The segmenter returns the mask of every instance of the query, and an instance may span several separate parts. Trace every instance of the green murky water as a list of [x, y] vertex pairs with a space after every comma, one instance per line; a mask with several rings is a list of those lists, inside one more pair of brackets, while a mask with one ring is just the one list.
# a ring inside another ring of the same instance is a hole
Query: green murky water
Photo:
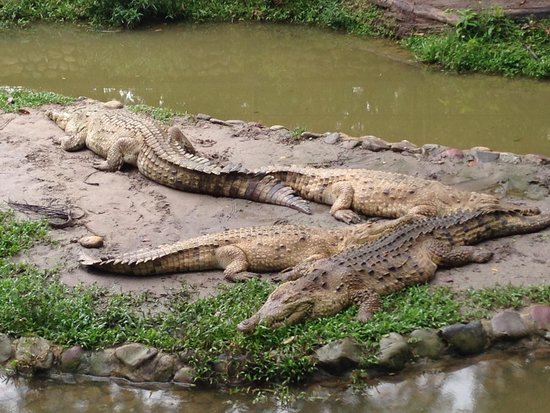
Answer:
[[550, 155], [550, 83], [523, 79], [516, 80], [487, 76], [461, 76], [441, 73], [412, 64], [411, 56], [390, 42], [364, 39], [312, 28], [281, 25], [237, 24], [194, 25], [157, 26], [143, 31], [110, 33], [85, 31], [71, 26], [38, 26], [30, 30], [0, 32], [0, 84], [24, 86], [76, 96], [84, 95], [100, 99], [116, 98], [131, 102], [165, 106], [176, 110], [194, 113], [203, 112], [222, 119], [240, 119], [258, 121], [268, 125], [282, 124], [292, 129], [299, 127], [318, 132], [341, 131], [354, 136], [373, 134], [390, 141], [407, 139], [418, 144], [439, 143], [464, 148], [480, 145], [500, 150], [521, 153], [536, 152]]
[[550, 404], [550, 364], [548, 359], [528, 360], [524, 357], [502, 357], [487, 359], [472, 365], [461, 366], [445, 371], [434, 369], [391, 379], [373, 380], [367, 384], [353, 387], [322, 385], [309, 386], [298, 399], [287, 404], [270, 397], [263, 400], [240, 394], [233, 395], [219, 391], [204, 391], [182, 388], [150, 386], [134, 386], [106, 381], [62, 383], [58, 381], [37, 380], [27, 381], [21, 379], [0, 381], [0, 412], [35, 413], [68, 412], [96, 413], [105, 412], [164, 412], [196, 412], [211, 413], [274, 412], [335, 413], [339, 412], [370, 413], [404, 412], [459, 413], [515, 413], [519, 412], [546, 413]]

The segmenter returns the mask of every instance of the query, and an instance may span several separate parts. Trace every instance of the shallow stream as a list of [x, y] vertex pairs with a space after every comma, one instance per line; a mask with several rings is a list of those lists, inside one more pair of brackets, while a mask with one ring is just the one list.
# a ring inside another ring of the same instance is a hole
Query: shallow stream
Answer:
[[105, 412], [164, 412], [197, 412], [208, 413], [277, 412], [326, 413], [347, 412], [384, 413], [388, 412], [479, 413], [546, 413], [550, 404], [550, 364], [548, 358], [531, 360], [523, 356], [501, 356], [495, 357], [486, 357], [473, 364], [461, 364], [441, 370], [433, 367], [392, 378], [385, 378], [354, 386], [327, 383], [308, 386], [294, 401], [287, 403], [270, 396], [263, 399], [252, 395], [234, 394], [218, 391], [202, 391], [194, 389], [154, 386], [135, 386], [109, 381], [78, 381], [66, 382], [36, 379], [29, 381], [22, 379], [0, 381], [0, 412], [35, 413], [68, 412], [94, 413]]
[[207, 113], [220, 119], [240, 119], [309, 130], [317, 132], [340, 131], [354, 136], [375, 135], [390, 141], [409, 140], [417, 144], [438, 143], [464, 148], [480, 145], [503, 151], [550, 154], [550, 82], [505, 78], [494, 76], [445, 74], [414, 63], [411, 55], [391, 42], [354, 37], [335, 32], [300, 26], [239, 23], [240, 24], [164, 25], [137, 31], [119, 32], [93, 32], [70, 26], [36, 26], [28, 30], [0, 32], [0, 85], [16, 85], [53, 91], [72, 96], [88, 96], [104, 100], [114, 98], [195, 113]]

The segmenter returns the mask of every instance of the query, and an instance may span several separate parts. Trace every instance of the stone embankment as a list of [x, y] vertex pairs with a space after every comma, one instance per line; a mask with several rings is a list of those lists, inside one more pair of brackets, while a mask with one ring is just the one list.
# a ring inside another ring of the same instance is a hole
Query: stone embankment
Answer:
[[[315, 350], [313, 355], [319, 370], [338, 375], [358, 367], [371, 369], [381, 372], [396, 372], [418, 360], [435, 360], [445, 358], [467, 356], [479, 354], [492, 348], [515, 347], [535, 350], [550, 349], [550, 305], [534, 305], [519, 312], [507, 310], [500, 312], [488, 319], [450, 325], [437, 329], [418, 329], [405, 336], [395, 333], [384, 336], [380, 342], [375, 364], [365, 365], [364, 360], [370, 355], [350, 338], [328, 344]], [[64, 373], [94, 376], [123, 378], [135, 382], [170, 382], [182, 385], [198, 385], [194, 368], [187, 364], [193, 349], [172, 354], [138, 343], [132, 343], [97, 351], [88, 351], [78, 346], [66, 348], [55, 345], [40, 337], [22, 337], [14, 340], [4, 334], [0, 334], [0, 364], [6, 374], [47, 375]], [[239, 371], [232, 368], [232, 360], [242, 362], [242, 355], [221, 355], [219, 362], [212, 366], [215, 371], [229, 373], [232, 384], [243, 384], [237, 379]]]

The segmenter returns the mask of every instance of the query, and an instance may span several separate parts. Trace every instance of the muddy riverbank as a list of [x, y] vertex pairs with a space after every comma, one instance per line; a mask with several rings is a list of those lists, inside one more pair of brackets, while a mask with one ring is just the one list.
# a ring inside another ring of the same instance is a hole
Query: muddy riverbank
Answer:
[[[0, 200], [32, 203], [67, 205], [83, 216], [76, 226], [51, 232], [56, 245], [34, 247], [25, 257], [41, 267], [51, 267], [61, 263], [61, 280], [69, 285], [97, 283], [117, 291], [150, 291], [161, 293], [185, 282], [198, 290], [200, 296], [211, 294], [224, 282], [221, 271], [138, 278], [91, 273], [79, 267], [77, 261], [83, 249], [75, 241], [86, 235], [100, 235], [106, 238], [102, 253], [121, 252], [168, 243], [206, 233], [230, 228], [286, 222], [331, 227], [344, 225], [333, 220], [326, 206], [312, 204], [313, 215], [307, 215], [285, 208], [233, 199], [178, 192], [149, 181], [132, 168], [113, 173], [97, 172], [91, 165], [96, 156], [88, 150], [68, 154], [52, 143], [53, 139], [63, 136], [64, 132], [44, 116], [45, 107], [29, 110], [29, 114], [0, 114], [0, 157], [2, 162]], [[269, 164], [304, 164], [328, 167], [357, 167], [399, 172], [437, 180], [465, 189], [494, 193], [516, 202], [537, 206], [544, 211], [550, 211], [550, 168], [547, 158], [537, 155], [517, 155], [493, 152], [480, 147], [464, 151], [429, 144], [419, 148], [404, 142], [386, 148], [373, 138], [347, 139], [343, 134], [295, 136], [283, 127], [271, 127], [243, 121], [225, 123], [205, 116], [190, 117], [175, 120], [201, 153], [221, 162], [240, 162], [251, 169]], [[489, 286], [507, 283], [532, 285], [548, 283], [548, 230], [539, 233], [505, 238], [484, 243], [496, 254], [492, 262], [439, 271], [434, 283], [464, 288]]]

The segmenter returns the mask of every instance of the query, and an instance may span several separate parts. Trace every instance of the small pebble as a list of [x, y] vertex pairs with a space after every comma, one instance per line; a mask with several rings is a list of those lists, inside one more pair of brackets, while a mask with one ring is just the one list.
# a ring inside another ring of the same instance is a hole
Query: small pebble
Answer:
[[83, 247], [88, 248], [99, 248], [103, 246], [104, 238], [100, 236], [96, 236], [95, 235], [91, 236], [87, 236], [83, 237], [79, 240], [79, 244]]

